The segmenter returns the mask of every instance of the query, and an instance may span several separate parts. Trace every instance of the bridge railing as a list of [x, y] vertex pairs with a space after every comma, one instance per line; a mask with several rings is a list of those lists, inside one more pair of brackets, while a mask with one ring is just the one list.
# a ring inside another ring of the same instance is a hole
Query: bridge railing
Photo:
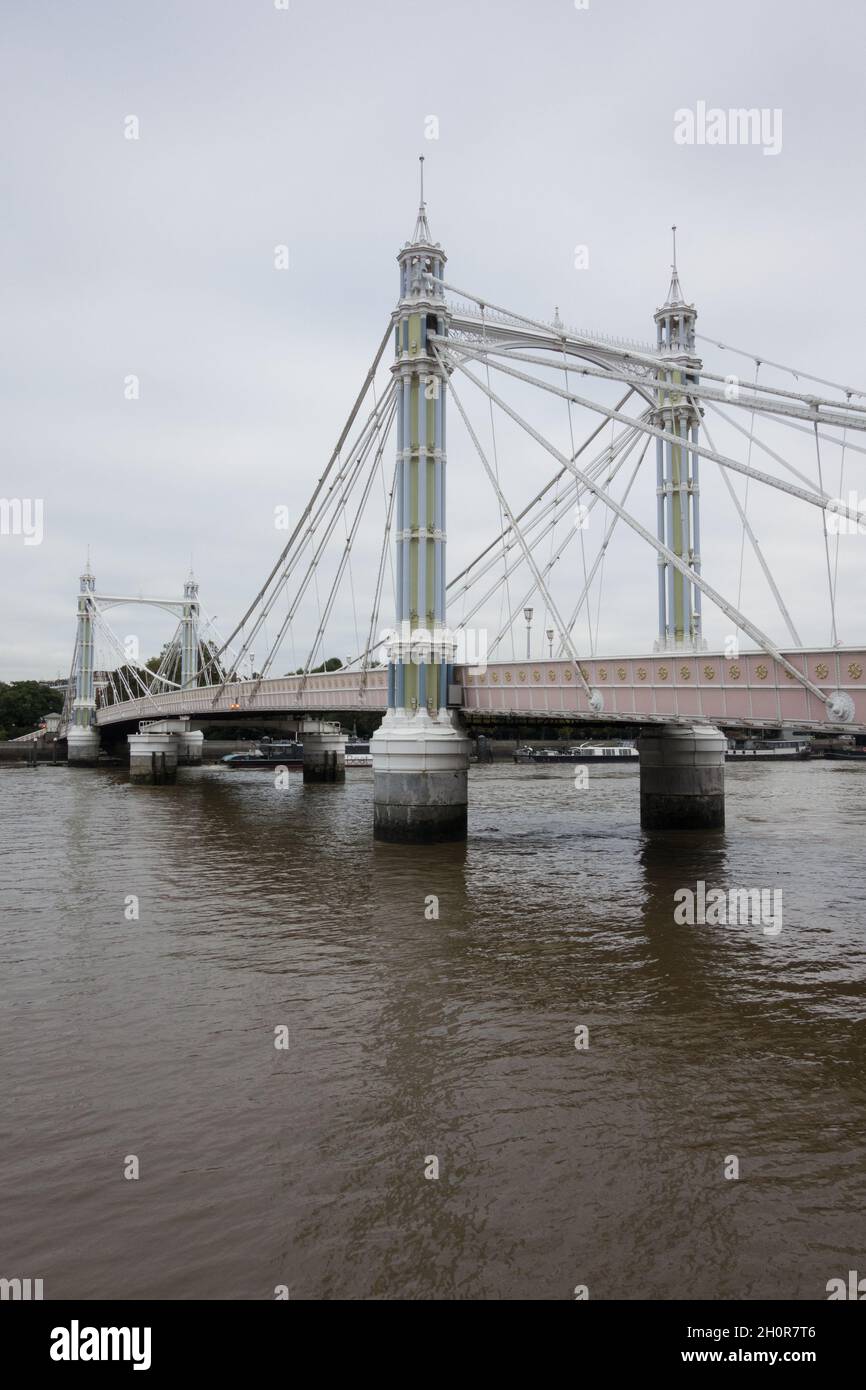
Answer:
[[[734, 658], [708, 651], [656, 653], [643, 657], [588, 658], [580, 664], [585, 681], [603, 697], [599, 720], [633, 720], [637, 723], [692, 720], [717, 722], [726, 726], [791, 725], [862, 733], [866, 726], [866, 652], [862, 647], [783, 651], [788, 661], [829, 695], [841, 691], [850, 703], [851, 720], [834, 722], [826, 705], [802, 685], [782, 666], [762, 652], [749, 650]], [[463, 683], [463, 709], [503, 716], [589, 715], [589, 704], [569, 660], [491, 662], [484, 671], [455, 673]]]
[[[658, 350], [656, 345], [644, 341], [612, 336], [591, 330], [577, 329], [554, 321], [538, 320], [550, 328], [551, 334], [558, 335], [564, 331], [573, 337], [616, 349], [623, 349], [637, 351], [643, 354], [654, 355]], [[528, 326], [520, 319], [499, 310], [485, 308], [483, 315], [477, 305], [459, 301], [449, 301], [448, 307], [452, 315], [461, 320], [469, 320], [480, 325], [484, 323], [499, 323], [515, 329], [526, 331]]]
[[233, 715], [330, 709], [364, 710], [384, 710], [387, 697], [387, 672], [382, 668], [365, 673], [340, 671], [303, 676], [290, 676], [271, 679], [233, 682], [221, 689], [217, 686], [187, 688], [137, 700], [117, 703], [99, 709], [96, 720], [99, 725], [150, 718], [155, 719], [188, 715], [219, 716], [229, 723]]
[[[690, 719], [716, 721], [726, 725], [783, 724], [863, 731], [866, 727], [866, 651], [862, 648], [792, 650], [783, 654], [807, 678], [829, 694], [842, 692], [850, 704], [851, 717], [844, 726], [833, 722], [825, 703], [791, 676], [785, 668], [761, 652], [748, 651], [735, 658], [712, 652], [673, 652], [634, 657], [587, 658], [581, 665], [587, 683], [602, 696], [602, 709], [594, 716], [570, 660], [491, 661], [484, 670], [458, 667], [454, 673], [465, 711], [510, 717], [578, 716], [649, 722]], [[225, 687], [203, 687], [169, 692], [154, 698], [103, 707], [97, 714], [98, 724], [199, 715], [230, 722], [235, 715], [302, 714], [308, 712], [386, 710], [387, 672], [378, 669], [365, 673], [343, 671], [234, 683]]]

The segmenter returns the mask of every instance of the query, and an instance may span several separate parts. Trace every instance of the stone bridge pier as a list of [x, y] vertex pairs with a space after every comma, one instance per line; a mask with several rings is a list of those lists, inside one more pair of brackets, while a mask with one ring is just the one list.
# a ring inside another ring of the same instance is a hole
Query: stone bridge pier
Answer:
[[469, 739], [453, 722], [449, 712], [443, 708], [435, 719], [423, 712], [408, 717], [400, 711], [391, 711], [371, 743], [374, 754], [374, 834], [377, 839], [395, 842], [427, 842], [465, 840], [467, 835]]
[[158, 784], [175, 782], [178, 765], [201, 765], [204, 734], [199, 730], [190, 729], [188, 719], [182, 718], [175, 720], [167, 719], [154, 721], [140, 727], [139, 733], [128, 736], [131, 782], [143, 784]]
[[300, 726], [299, 735], [303, 742], [303, 783], [340, 783], [345, 781], [345, 750], [347, 739], [339, 723], [331, 721], [316, 721], [304, 720]]
[[67, 731], [67, 754], [69, 766], [91, 767], [97, 765], [101, 742], [99, 732], [95, 727], [70, 725]]
[[691, 726], [665, 725], [648, 727], [638, 738], [637, 745], [640, 758], [640, 807], [641, 825], [646, 829], [702, 829], [723, 827], [725, 820], [724, 775], [726, 737], [718, 728], [708, 725], [696, 724]]

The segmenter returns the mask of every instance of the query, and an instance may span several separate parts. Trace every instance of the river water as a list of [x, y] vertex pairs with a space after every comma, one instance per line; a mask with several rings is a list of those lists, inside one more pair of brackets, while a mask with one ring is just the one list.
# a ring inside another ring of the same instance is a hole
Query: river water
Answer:
[[[345, 787], [275, 787], [272, 773], [183, 770], [175, 787], [131, 787], [122, 771], [0, 768], [1, 899], [0, 1276], [43, 1278], [45, 1298], [272, 1298], [285, 1285], [292, 1299], [571, 1299], [582, 1284], [593, 1298], [824, 1298], [827, 1279], [866, 1269], [864, 1018], [866, 962], [866, 765], [728, 766], [725, 832], [646, 836], [640, 829], [634, 768], [591, 769], [586, 789], [574, 788], [575, 768], [473, 767], [468, 845], [414, 848], [372, 841], [372, 773], [351, 769]], [[785, 923], [776, 937], [755, 926], [675, 925], [672, 894], [701, 880], [711, 886], [781, 888]]]

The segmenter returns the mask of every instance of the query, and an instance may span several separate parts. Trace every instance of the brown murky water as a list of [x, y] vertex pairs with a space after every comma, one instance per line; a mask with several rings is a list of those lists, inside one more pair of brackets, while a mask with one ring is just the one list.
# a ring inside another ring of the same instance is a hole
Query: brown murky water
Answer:
[[[473, 768], [468, 846], [414, 849], [371, 841], [371, 772], [351, 770], [346, 787], [276, 789], [268, 773], [188, 770], [175, 788], [132, 788], [120, 772], [0, 768], [0, 834], [2, 838], [0, 1276], [43, 1277], [46, 1298], [271, 1298], [280, 1283], [296, 1298], [568, 1299], [584, 1283], [592, 1298], [824, 1298], [827, 1279], [866, 1267], [864, 1038], [866, 764], [728, 768], [728, 826], [724, 834], [646, 837], [639, 829], [636, 771], [592, 768], [588, 790], [574, 790], [574, 768]], [[782, 887], [785, 925], [776, 939], [753, 927], [674, 926], [673, 890], [701, 879], [713, 887]], [[739, 1181], [723, 1176], [728, 1155], [739, 1157]], [[139, 1158], [139, 1180], [123, 1178], [128, 1155]], [[127, 896], [139, 897], [139, 920], [125, 920]], [[424, 917], [428, 895], [439, 897], [439, 920]], [[579, 1024], [589, 1026], [589, 1049], [574, 1048]], [[288, 1051], [273, 1046], [278, 1026], [289, 1027]], [[439, 1180], [425, 1179], [425, 1159], [437, 1156]]]

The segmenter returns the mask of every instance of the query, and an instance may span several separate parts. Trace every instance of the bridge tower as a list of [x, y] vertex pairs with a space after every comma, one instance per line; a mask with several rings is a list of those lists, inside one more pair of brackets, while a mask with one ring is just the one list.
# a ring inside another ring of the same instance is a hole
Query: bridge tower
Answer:
[[[659, 386], [654, 423], [678, 437], [680, 443], [656, 440], [657, 488], [657, 538], [700, 575], [700, 526], [699, 459], [691, 446], [697, 445], [701, 414], [685, 395], [683, 388], [697, 382], [701, 363], [695, 352], [695, 306], [685, 302], [679, 281], [676, 260], [676, 230], [674, 226], [672, 274], [667, 299], [655, 314], [658, 355], [665, 359], [664, 386]], [[700, 650], [704, 645], [702, 638], [701, 590], [660, 556], [658, 563], [658, 648], [662, 650]]]
[[447, 335], [449, 318], [442, 282], [446, 257], [441, 245], [432, 241], [424, 198], [422, 156], [420, 204], [412, 238], [398, 253], [399, 298], [395, 316], [395, 360], [392, 368], [397, 388], [396, 536], [396, 629], [389, 648], [388, 709], [372, 741], [374, 777], [374, 836], [391, 842], [465, 839], [467, 818], [467, 780], [469, 741], [453, 721], [447, 706], [454, 644], [445, 628], [446, 542], [446, 406], [448, 377], [433, 350], [431, 334]]
[[95, 726], [94, 633], [94, 605], [95, 581], [88, 558], [84, 572], [80, 577], [77, 618], [77, 636], [75, 665], [73, 673], [74, 689], [71, 718], [67, 733], [68, 760], [70, 764], [88, 765], [96, 762], [100, 744], [99, 734]]
[[198, 585], [191, 570], [184, 586], [184, 602], [182, 616], [181, 651], [181, 686], [194, 685], [198, 674], [198, 632], [199, 618]]
[[[689, 385], [698, 382], [701, 363], [695, 352], [695, 306], [686, 302], [680, 285], [676, 261], [676, 229], [674, 225], [671, 279], [666, 301], [655, 313], [658, 356], [664, 360], [654, 422], [679, 441], [656, 440], [658, 539], [700, 576], [700, 515], [698, 438], [700, 412], [686, 394]], [[658, 726], [643, 730], [639, 738], [641, 823], [645, 829], [720, 828], [725, 824], [724, 761], [726, 739], [718, 728], [701, 725]], [[658, 565], [658, 650], [703, 650], [701, 590], [660, 555]]]

